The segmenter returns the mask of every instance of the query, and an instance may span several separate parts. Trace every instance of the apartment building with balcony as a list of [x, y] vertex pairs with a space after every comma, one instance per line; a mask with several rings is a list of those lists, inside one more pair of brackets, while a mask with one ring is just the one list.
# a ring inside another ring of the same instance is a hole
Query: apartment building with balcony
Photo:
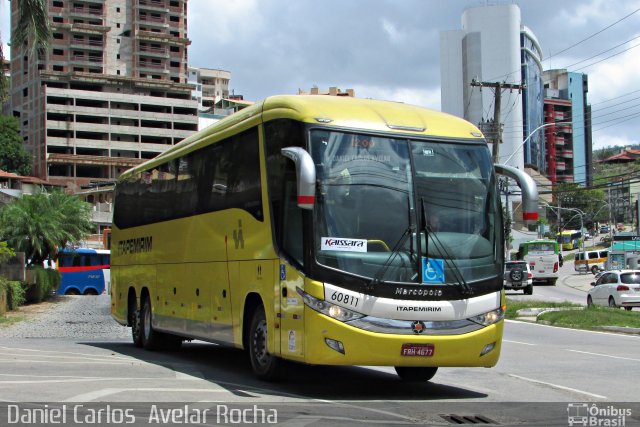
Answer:
[[573, 182], [585, 185], [592, 185], [592, 171], [590, 166], [592, 161], [591, 108], [587, 101], [588, 83], [587, 75], [579, 73], [569, 72], [561, 70], [547, 70], [543, 72], [544, 92], [544, 111], [547, 176], [552, 183]]
[[[27, 46], [13, 46], [11, 50], [11, 111], [20, 121], [26, 147], [34, 156], [34, 175], [47, 181], [64, 184], [75, 190], [91, 182], [113, 181], [125, 170], [155, 156], [197, 130], [197, 103], [191, 99], [192, 86], [187, 83], [187, 0], [48, 0], [49, 14], [53, 30], [53, 38], [49, 52], [36, 55], [30, 54]], [[12, 2], [12, 27], [17, 21], [16, 2]]]
[[198, 108], [201, 110], [208, 110], [214, 107], [217, 102], [224, 98], [229, 98], [229, 84], [231, 77], [231, 72], [224, 70], [203, 68], [188, 66], [188, 83], [196, 87], [192, 91], [192, 98], [198, 102]]

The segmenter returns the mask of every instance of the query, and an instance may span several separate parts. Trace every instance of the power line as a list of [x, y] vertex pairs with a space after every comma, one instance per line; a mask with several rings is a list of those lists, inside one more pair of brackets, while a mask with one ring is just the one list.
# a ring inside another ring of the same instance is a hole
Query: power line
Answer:
[[[640, 8], [635, 10], [609, 25], [600, 30], [585, 38], [562, 50], [551, 55], [544, 60], [550, 59], [567, 51], [602, 33], [603, 32], [612, 27], [623, 21], [640, 11]], [[567, 66], [563, 68], [568, 68]]]

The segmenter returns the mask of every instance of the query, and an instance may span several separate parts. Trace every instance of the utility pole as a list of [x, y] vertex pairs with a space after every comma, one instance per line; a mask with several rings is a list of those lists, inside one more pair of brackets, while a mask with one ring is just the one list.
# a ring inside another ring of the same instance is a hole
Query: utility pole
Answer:
[[503, 89], [505, 89], [522, 91], [526, 86], [522, 84], [513, 84], [502, 82], [481, 82], [474, 79], [471, 82], [471, 86], [476, 87], [488, 87], [494, 89], [494, 117], [492, 123], [481, 123], [480, 126], [483, 133], [488, 130], [487, 134], [491, 134], [488, 139], [492, 140], [493, 148], [493, 153], [492, 155], [494, 164], [498, 163], [499, 153], [499, 144], [502, 143], [502, 123], [500, 122], [501, 106], [501, 94]]

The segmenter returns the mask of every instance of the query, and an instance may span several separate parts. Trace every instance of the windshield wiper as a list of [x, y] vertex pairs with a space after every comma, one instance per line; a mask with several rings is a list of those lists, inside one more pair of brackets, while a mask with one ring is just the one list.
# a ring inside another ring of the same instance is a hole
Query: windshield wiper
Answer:
[[424, 256], [429, 260], [429, 237], [433, 238], [436, 248], [444, 257], [444, 263], [451, 269], [457, 284], [461, 289], [461, 293], [464, 295], [472, 295], [472, 290], [470, 286], [465, 280], [457, 265], [440, 240], [435, 232], [429, 226], [426, 212], [424, 204], [424, 198], [420, 197], [422, 214], [421, 217], [421, 229], [425, 234], [425, 249]]
[[[376, 285], [382, 282], [381, 278], [382, 278], [392, 263], [392, 262], [398, 255], [407, 238], [415, 233], [415, 226], [412, 219], [413, 218], [409, 198], [407, 198], [408, 204], [408, 226], [404, 231], [392, 249], [390, 255], [373, 277], [366, 285], [365, 288], [368, 291], [373, 291]], [[410, 239], [409, 252], [411, 262], [415, 263], [415, 253], [413, 245], [413, 239]]]

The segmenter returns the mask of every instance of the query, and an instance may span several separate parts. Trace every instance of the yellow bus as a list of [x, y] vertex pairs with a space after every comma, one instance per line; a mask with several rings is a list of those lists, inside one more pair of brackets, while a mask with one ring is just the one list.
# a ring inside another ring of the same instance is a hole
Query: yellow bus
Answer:
[[558, 243], [561, 244], [563, 249], [568, 250], [579, 249], [583, 241], [582, 232], [579, 230], [563, 230], [558, 237]]
[[459, 118], [402, 103], [326, 96], [274, 96], [253, 105], [189, 137], [157, 157], [124, 173], [116, 184], [112, 233], [112, 314], [117, 322], [131, 327], [134, 344], [149, 349], [180, 346], [186, 338], [227, 344], [247, 351], [256, 377], [268, 380], [277, 377], [285, 360], [310, 364], [394, 366], [400, 378], [411, 380], [430, 380], [439, 367], [469, 366], [488, 367], [496, 365], [500, 352], [505, 304], [502, 279], [504, 258], [502, 210], [495, 171], [516, 180], [523, 189], [524, 219], [536, 219], [538, 193], [532, 178], [517, 169], [493, 164], [488, 145], [476, 127]]

